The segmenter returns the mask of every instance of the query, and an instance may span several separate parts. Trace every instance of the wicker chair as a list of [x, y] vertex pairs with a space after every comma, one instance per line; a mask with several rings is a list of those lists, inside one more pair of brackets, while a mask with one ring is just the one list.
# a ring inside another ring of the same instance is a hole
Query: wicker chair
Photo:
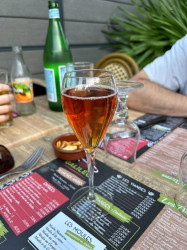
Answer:
[[105, 69], [109, 71], [112, 71], [116, 80], [126, 80], [130, 78], [138, 72], [139, 72], [139, 68], [134, 59], [127, 55], [128, 54], [120, 53], [113, 53], [109, 54], [100, 59], [95, 65], [95, 69]]

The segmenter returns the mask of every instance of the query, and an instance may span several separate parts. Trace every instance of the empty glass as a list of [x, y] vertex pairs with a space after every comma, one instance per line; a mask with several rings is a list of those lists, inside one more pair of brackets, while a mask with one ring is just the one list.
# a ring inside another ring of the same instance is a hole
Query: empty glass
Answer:
[[107, 164], [112, 161], [112, 156], [116, 156], [134, 165], [136, 158], [136, 153], [139, 141], [140, 135], [139, 129], [135, 123], [127, 121], [128, 111], [127, 104], [126, 102], [128, 97], [128, 93], [133, 90], [135, 90], [143, 87], [144, 85], [138, 82], [127, 80], [120, 80], [116, 81], [118, 96], [118, 105], [115, 114], [117, 118], [111, 122], [108, 129], [104, 140], [103, 141], [103, 145], [105, 149], [106, 154], [106, 158], [105, 163]]
[[187, 152], [186, 152], [182, 155], [179, 168], [179, 188], [175, 196], [175, 203], [178, 210], [181, 213], [186, 217], [187, 217]]
[[94, 63], [90, 62], [74, 62], [70, 63], [67, 63], [66, 65], [66, 69], [67, 73], [68, 71], [81, 70], [86, 69], [90, 70], [88, 69], [93, 69], [94, 67]]

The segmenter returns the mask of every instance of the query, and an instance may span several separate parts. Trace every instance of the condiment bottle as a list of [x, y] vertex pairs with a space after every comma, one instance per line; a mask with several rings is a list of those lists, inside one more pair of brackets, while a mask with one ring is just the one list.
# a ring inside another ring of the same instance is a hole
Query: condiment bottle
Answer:
[[51, 110], [58, 111], [63, 111], [61, 101], [61, 94], [62, 82], [64, 75], [66, 71], [66, 64], [72, 61], [72, 55], [67, 41], [62, 28], [60, 21], [60, 16], [59, 9], [57, 1], [48, 1], [49, 13], [49, 21], [47, 35], [45, 44], [43, 57], [44, 67], [44, 71], [46, 83], [47, 91], [48, 103]]
[[14, 55], [10, 74], [11, 76], [11, 81], [16, 102], [16, 112], [20, 115], [30, 115], [36, 112], [36, 108], [34, 101], [33, 84], [33, 83], [31, 74], [26, 64], [25, 63], [23, 56], [22, 49], [20, 46], [13, 46], [12, 50]]

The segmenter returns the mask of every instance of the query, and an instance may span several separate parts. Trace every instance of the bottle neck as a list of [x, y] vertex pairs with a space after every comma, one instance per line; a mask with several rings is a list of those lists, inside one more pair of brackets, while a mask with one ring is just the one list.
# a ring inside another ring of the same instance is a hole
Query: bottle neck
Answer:
[[14, 53], [14, 57], [15, 59], [23, 64], [25, 64], [22, 53], [20, 52], [16, 53]]
[[60, 15], [59, 10], [58, 8], [52, 8], [54, 9], [49, 9], [49, 19], [60, 19]]
[[14, 63], [16, 66], [18, 70], [19, 68], [19, 74], [22, 75], [25, 73], [23, 72], [28, 72], [28, 69], [25, 63], [23, 56], [21, 52], [17, 52], [19, 53], [15, 53], [14, 56]]
[[26, 64], [25, 63], [24, 58], [22, 52], [23, 51], [14, 51], [14, 57], [13, 61], [12, 72], [14, 72], [14, 78], [24, 77], [31, 78], [31, 74]]
[[22, 63], [23, 64], [25, 64], [22, 52], [22, 48], [19, 46], [14, 46], [13, 49], [14, 59]]

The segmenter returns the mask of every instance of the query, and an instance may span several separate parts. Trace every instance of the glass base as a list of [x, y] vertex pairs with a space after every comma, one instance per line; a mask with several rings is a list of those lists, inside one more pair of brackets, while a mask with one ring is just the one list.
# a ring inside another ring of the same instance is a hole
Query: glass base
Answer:
[[76, 215], [82, 219], [83, 219], [88, 222], [92, 222], [102, 217], [107, 215], [112, 210], [113, 206], [113, 200], [111, 195], [102, 193], [100, 191], [97, 187], [94, 187], [94, 196], [91, 200], [89, 197], [89, 186], [81, 188], [79, 190], [75, 192], [70, 201], [70, 208]]
[[106, 155], [105, 163], [108, 165], [108, 162], [112, 161], [112, 156], [116, 156], [133, 165], [131, 165], [132, 167], [135, 165], [137, 149], [138, 147], [140, 135], [139, 129], [138, 129], [137, 125], [132, 122], [116, 120], [120, 122], [113, 121], [115, 122], [111, 123], [108, 129], [104, 139], [103, 142]]
[[0, 123], [0, 128], [8, 128], [13, 125], [13, 121], [10, 121], [6, 122]]
[[187, 190], [183, 191], [185, 190], [181, 190], [177, 192], [174, 199], [175, 200], [175, 204], [178, 211], [186, 217], [187, 217]]

